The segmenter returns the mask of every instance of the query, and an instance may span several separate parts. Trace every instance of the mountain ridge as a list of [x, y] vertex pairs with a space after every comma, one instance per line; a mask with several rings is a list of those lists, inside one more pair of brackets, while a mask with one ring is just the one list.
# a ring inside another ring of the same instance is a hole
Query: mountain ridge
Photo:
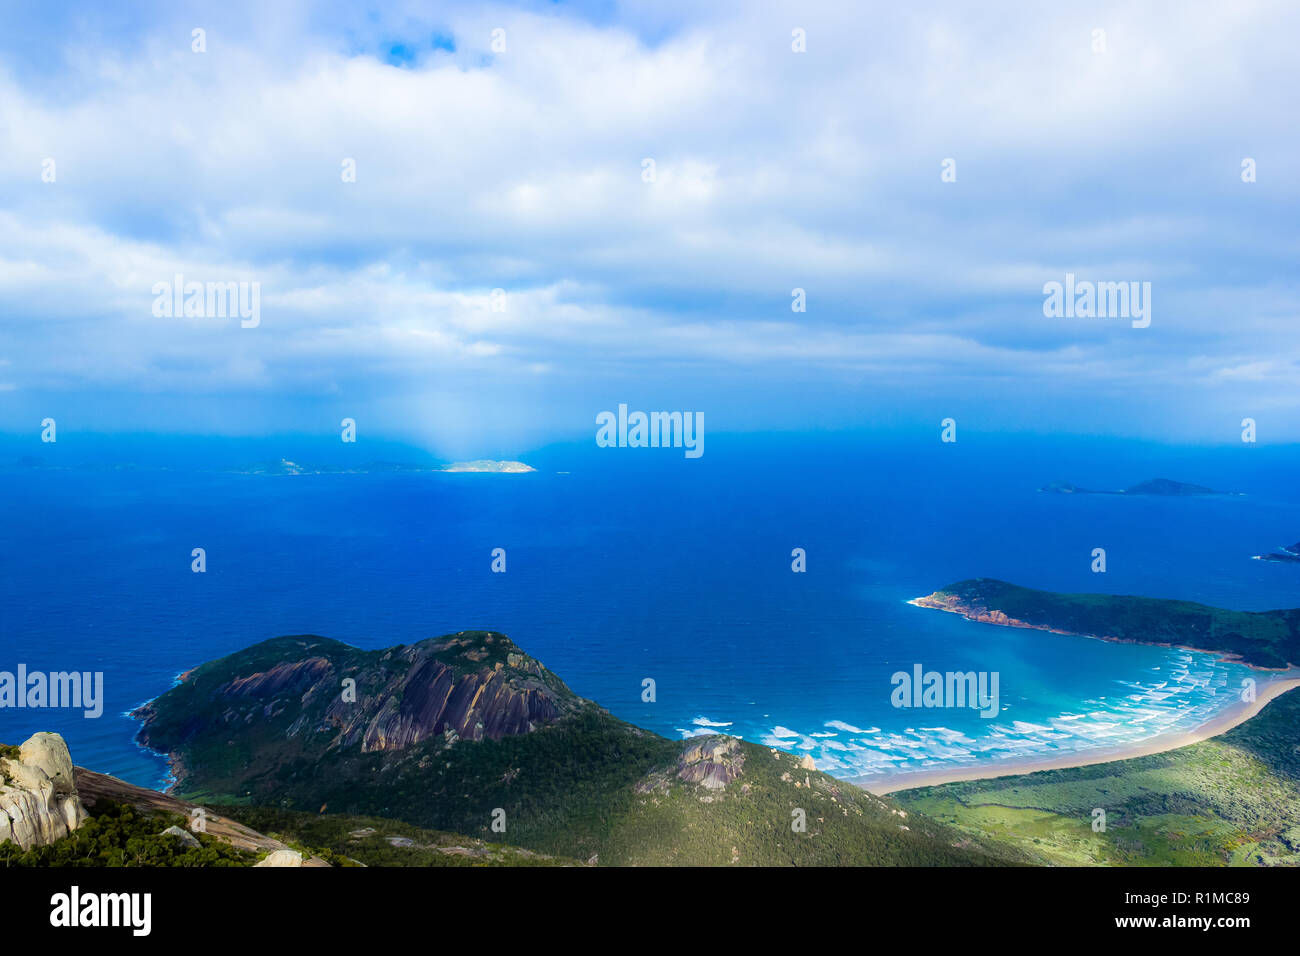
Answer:
[[[674, 742], [614, 717], [598, 705], [575, 694], [553, 673], [497, 632], [469, 631], [371, 652], [315, 635], [272, 639], [187, 671], [180, 684], [138, 710], [141, 742], [170, 755], [176, 775], [175, 791], [199, 799], [312, 813], [378, 816], [422, 827], [505, 841], [532, 851], [605, 864], [771, 865], [888, 864], [984, 865], [1025, 862], [1024, 855], [1000, 844], [975, 841], [810, 767], [810, 760], [719, 734]], [[356, 680], [356, 701], [342, 701], [342, 680]]]

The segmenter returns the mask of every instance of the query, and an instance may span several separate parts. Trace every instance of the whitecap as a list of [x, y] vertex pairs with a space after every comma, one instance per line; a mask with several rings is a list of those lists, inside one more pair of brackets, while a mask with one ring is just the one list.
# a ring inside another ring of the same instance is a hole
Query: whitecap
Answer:
[[692, 723], [701, 727], [728, 727], [734, 724], [730, 721], [723, 722], [713, 721], [703, 716], [698, 716], [693, 719]]

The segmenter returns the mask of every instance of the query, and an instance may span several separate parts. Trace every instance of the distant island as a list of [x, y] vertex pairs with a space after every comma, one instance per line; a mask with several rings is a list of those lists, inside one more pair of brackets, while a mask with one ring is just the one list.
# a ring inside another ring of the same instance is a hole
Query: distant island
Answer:
[[1217, 653], [1257, 668], [1280, 669], [1300, 663], [1300, 609], [1251, 612], [1223, 609], [1180, 600], [1098, 594], [1067, 594], [1035, 590], [988, 578], [961, 581], [908, 603], [956, 613], [975, 621], [1091, 637], [1109, 641], [1179, 647]]
[[1044, 492], [1062, 494], [1093, 494], [1139, 496], [1156, 496], [1179, 497], [1220, 495], [1231, 494], [1203, 486], [1161, 478], [1155, 478], [1123, 489], [1111, 491], [1097, 490], [1080, 487], [1064, 481], [1054, 481], [1038, 490]]
[[[271, 461], [259, 461], [237, 467], [205, 466], [191, 469], [196, 471], [259, 476], [289, 476], [394, 473], [489, 473], [516, 474], [537, 472], [534, 468], [520, 461], [483, 459], [442, 465], [384, 461], [370, 461], [354, 465], [303, 463], [282, 457]], [[174, 465], [143, 464], [132, 462], [83, 462], [76, 464], [57, 464], [32, 456], [27, 456], [12, 461], [9, 465], [0, 464], [0, 470], [7, 467], [22, 470], [71, 471], [163, 471], [190, 470]]]
[[439, 470], [445, 472], [502, 473], [513, 474], [535, 472], [534, 468], [521, 462], [513, 461], [474, 460], [467, 462], [459, 462], [444, 466]]
[[535, 472], [534, 468], [522, 462], [510, 461], [477, 460], [437, 466], [396, 462], [376, 461], [354, 466], [326, 465], [306, 465], [284, 458], [275, 461], [258, 463], [238, 470], [239, 474], [283, 476], [384, 473], [495, 473], [513, 474]]
[[436, 468], [404, 463], [377, 461], [354, 466], [303, 464], [287, 459], [282, 458], [272, 462], [260, 462], [237, 470], [238, 474], [259, 475], [286, 476], [340, 474], [358, 474], [392, 472], [427, 472], [440, 470]]
[[1254, 559], [1263, 561], [1300, 563], [1300, 542], [1286, 547], [1281, 547], [1278, 551], [1261, 555], [1255, 555]]

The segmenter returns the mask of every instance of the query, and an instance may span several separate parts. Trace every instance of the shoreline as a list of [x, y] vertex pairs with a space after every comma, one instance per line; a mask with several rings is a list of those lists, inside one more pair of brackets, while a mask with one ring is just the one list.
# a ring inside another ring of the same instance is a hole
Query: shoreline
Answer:
[[1015, 628], [1037, 630], [1064, 636], [1080, 637], [1111, 643], [1158, 647], [1183, 650], [1212, 655], [1220, 662], [1240, 664], [1250, 669], [1267, 673], [1285, 674], [1295, 665], [1284, 667], [1271, 667], [1251, 663], [1235, 652], [1213, 650], [1202, 647], [1157, 641], [1149, 641], [1062, 630], [1048, 625], [1033, 624], [1010, 617], [999, 610], [939, 601], [932, 594], [905, 601], [908, 605], [956, 614], [968, 621]]
[[1019, 760], [977, 765], [964, 765], [894, 774], [880, 774], [843, 778], [849, 783], [878, 796], [944, 784], [1022, 775], [1043, 771], [1089, 766], [1163, 753], [1216, 737], [1256, 716], [1270, 701], [1300, 686], [1300, 670], [1292, 669], [1297, 676], [1276, 678], [1260, 686], [1255, 701], [1234, 703], [1217, 716], [1190, 731], [1163, 734], [1120, 747], [1082, 751], [1053, 758]]
[[[160, 793], [173, 796], [184, 769], [180, 757], [173, 753], [156, 750], [139, 739], [139, 735], [143, 730], [144, 717], [142, 713], [161, 697], [162, 693], [128, 711], [123, 715], [137, 722], [137, 730], [132, 736], [132, 742], [137, 749], [162, 758], [166, 762], [167, 771], [157, 786], [151, 785], [150, 789], [155, 789]], [[177, 674], [173, 679], [172, 689], [179, 686], [187, 680], [202, 664], [191, 667]]]

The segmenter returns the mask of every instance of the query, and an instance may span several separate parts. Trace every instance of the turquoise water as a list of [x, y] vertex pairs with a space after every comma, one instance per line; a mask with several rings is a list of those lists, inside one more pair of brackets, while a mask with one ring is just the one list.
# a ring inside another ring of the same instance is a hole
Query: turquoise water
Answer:
[[[271, 477], [194, 470], [202, 455], [189, 450], [174, 471], [150, 467], [171, 454], [167, 442], [110, 443], [95, 450], [96, 460], [144, 463], [136, 470], [5, 468], [0, 606], [0, 668], [104, 671], [107, 700], [99, 720], [66, 710], [0, 710], [0, 740], [16, 741], [39, 729], [62, 732], [78, 762], [150, 786], [163, 780], [164, 763], [133, 744], [134, 724], [124, 713], [165, 690], [181, 670], [277, 634], [316, 632], [374, 649], [468, 628], [498, 629], [614, 714], [672, 737], [719, 730], [812, 756], [819, 767], [837, 775], [888, 774], [1110, 746], [1196, 726], [1238, 698], [1246, 668], [1182, 650], [1125, 645], [979, 624], [905, 603], [961, 578], [986, 575], [1046, 589], [1148, 594], [1253, 610], [1300, 604], [1300, 566], [1251, 561], [1251, 555], [1300, 539], [1296, 449], [1234, 448], [1196, 450], [1056, 439], [965, 436], [956, 447], [871, 436], [714, 436], [699, 461], [665, 450], [555, 446], [519, 456], [540, 469], [532, 475], [367, 474]], [[968, 708], [906, 709], [891, 705], [891, 674], [914, 666], [999, 674], [997, 715], [987, 720]], [[1245, 493], [1231, 498], [1174, 499], [1047, 495], [1035, 490], [1055, 478], [1104, 489], [1153, 477], [1168, 477]], [[23, 448], [53, 464], [78, 465], [78, 452], [62, 435], [57, 450]], [[207, 549], [207, 574], [189, 571], [193, 547]], [[232, 463], [277, 456], [268, 440]], [[1107, 549], [1108, 573], [1089, 571], [1094, 547]], [[507, 549], [507, 573], [491, 573], [491, 550]], [[807, 573], [791, 573], [791, 549], [807, 551]], [[311, 451], [285, 444], [286, 457], [311, 461]], [[645, 678], [655, 680], [656, 701], [641, 700]]]

